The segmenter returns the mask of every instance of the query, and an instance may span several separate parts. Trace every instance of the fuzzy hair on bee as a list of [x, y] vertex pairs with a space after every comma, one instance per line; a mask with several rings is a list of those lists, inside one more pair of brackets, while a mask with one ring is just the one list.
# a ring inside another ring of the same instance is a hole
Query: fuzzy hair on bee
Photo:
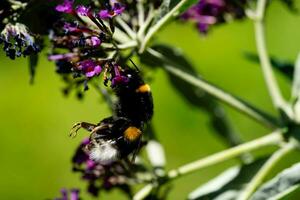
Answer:
[[153, 116], [153, 101], [150, 86], [143, 81], [139, 71], [136, 70], [129, 67], [124, 67], [120, 73], [126, 78], [126, 82], [119, 83], [115, 84], [112, 88], [117, 97], [117, 101], [114, 110], [113, 115], [102, 120], [97, 124], [93, 124], [85, 122], [81, 122], [74, 125], [71, 131], [71, 134], [76, 134], [79, 129], [83, 128], [90, 132], [90, 143], [86, 146], [86, 150], [92, 160], [101, 164], [106, 165], [118, 160], [126, 157], [131, 154], [135, 154], [141, 146], [141, 139], [144, 126]]
[[92, 142], [91, 144], [86, 147], [89, 149], [90, 149], [89, 152], [91, 160], [93, 160], [99, 163], [104, 165], [109, 164], [117, 160], [118, 158], [118, 150], [116, 146], [115, 145], [115, 141], [109, 140], [102, 140], [101, 142], [97, 143]]

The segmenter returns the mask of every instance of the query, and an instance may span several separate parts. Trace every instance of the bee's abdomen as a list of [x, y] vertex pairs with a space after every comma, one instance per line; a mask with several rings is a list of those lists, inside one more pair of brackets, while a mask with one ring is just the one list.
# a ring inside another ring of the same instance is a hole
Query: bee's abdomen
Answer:
[[125, 90], [120, 90], [117, 94], [118, 98], [119, 96], [119, 101], [116, 108], [116, 113], [118, 117], [124, 117], [129, 119], [133, 121], [134, 122], [142, 124], [143, 123], [147, 122], [152, 118], [153, 112], [153, 102], [152, 95], [150, 90], [150, 86], [147, 84], [142, 83], [134, 87], [130, 87], [130, 86]]

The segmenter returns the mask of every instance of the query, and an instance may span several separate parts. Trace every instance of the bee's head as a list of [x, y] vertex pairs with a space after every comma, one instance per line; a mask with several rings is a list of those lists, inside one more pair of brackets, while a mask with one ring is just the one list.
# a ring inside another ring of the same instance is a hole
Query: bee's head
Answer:
[[143, 81], [141, 77], [140, 76], [140, 72], [127, 66], [123, 68], [119, 67], [120, 66], [115, 66], [112, 80], [112, 84], [111, 84], [113, 88], [121, 88], [119, 89], [133, 88], [133, 89], [138, 87], [139, 85], [143, 84]]

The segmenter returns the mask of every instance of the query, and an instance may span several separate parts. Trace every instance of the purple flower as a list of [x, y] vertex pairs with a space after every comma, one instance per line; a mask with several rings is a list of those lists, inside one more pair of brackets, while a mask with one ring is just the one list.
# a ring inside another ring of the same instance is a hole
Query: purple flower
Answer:
[[76, 12], [78, 15], [87, 16], [90, 14], [90, 7], [86, 7], [82, 5], [79, 5], [78, 7], [77, 5]]
[[82, 142], [81, 144], [84, 146], [90, 143], [90, 142], [89, 138], [85, 138]]
[[70, 198], [68, 198], [68, 190], [66, 189], [61, 189], [61, 194], [62, 196], [58, 198], [55, 198], [55, 200], [78, 200], [80, 199], [79, 194], [79, 189], [71, 189], [70, 192]]
[[114, 78], [113, 78], [111, 83], [113, 88], [115, 86], [117, 85], [127, 83], [129, 81], [128, 77], [121, 75], [119, 70], [119, 66], [117, 65], [115, 65], [114, 68]]
[[92, 170], [94, 168], [96, 168], [94, 167], [98, 164], [96, 162], [90, 159], [89, 159], [86, 161], [87, 169]]
[[81, 26], [76, 23], [77, 22], [71, 23], [66, 22], [63, 24], [63, 28], [66, 34], [67, 33], [71, 34], [82, 33], [86, 33], [93, 34], [93, 31], [87, 27]]
[[91, 46], [96, 47], [97, 47], [101, 44], [101, 40], [98, 38], [100, 37], [92, 36], [90, 40], [91, 42]]
[[56, 54], [48, 56], [48, 60], [53, 61], [65, 60], [69, 60], [75, 56], [75, 54], [73, 53], [68, 53], [64, 54]]
[[99, 15], [100, 18], [103, 19], [113, 18], [114, 16], [119, 15], [125, 10], [125, 7], [119, 3], [114, 3], [114, 6], [110, 9], [101, 10], [98, 15]]
[[83, 150], [84, 147], [89, 144], [90, 141], [89, 138], [87, 138], [83, 140], [77, 149], [75, 154], [72, 159], [72, 162], [77, 165], [79, 165], [83, 163], [88, 162], [89, 158], [89, 157]]
[[70, 200], [79, 200], [79, 190], [77, 189], [71, 189], [70, 196]]
[[92, 70], [91, 70], [87, 72], [86, 73], [85, 75], [90, 78], [91, 77], [98, 75], [101, 73], [102, 69], [100, 65], [95, 66]]
[[63, 29], [67, 32], [78, 32], [81, 30], [79, 30], [77, 25], [65, 22], [63, 26]]
[[113, 78], [112, 81], [112, 87], [117, 86], [115, 85], [123, 84], [128, 82], [128, 78], [125, 76], [117, 76]]
[[57, 5], [55, 9], [56, 9], [56, 11], [70, 14], [73, 13], [73, 6], [74, 0], [64, 0], [63, 4], [61, 4]]
[[61, 188], [62, 200], [68, 200], [68, 191], [67, 190], [63, 188], [62, 190]]
[[85, 60], [80, 62], [79, 61], [78, 69], [82, 71], [85, 75], [86, 77], [90, 78], [96, 76], [100, 74], [102, 70], [101, 66], [97, 64], [92, 60]]

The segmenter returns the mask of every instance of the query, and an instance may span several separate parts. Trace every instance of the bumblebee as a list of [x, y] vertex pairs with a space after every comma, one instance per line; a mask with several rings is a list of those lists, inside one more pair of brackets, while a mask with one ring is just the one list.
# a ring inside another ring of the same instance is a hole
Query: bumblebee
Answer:
[[86, 145], [85, 150], [89, 155], [91, 159], [103, 165], [108, 164], [123, 158], [126, 158], [129, 154], [137, 152], [141, 146], [141, 138], [144, 125], [152, 118], [153, 112], [153, 100], [149, 85], [145, 84], [138, 71], [128, 67], [119, 72], [125, 77], [127, 81], [119, 82], [113, 85], [113, 89], [118, 99], [115, 105], [113, 116], [103, 119], [97, 124], [93, 124], [85, 122], [80, 122], [74, 125], [71, 131], [71, 135], [76, 134], [81, 127], [90, 132], [90, 143]]

